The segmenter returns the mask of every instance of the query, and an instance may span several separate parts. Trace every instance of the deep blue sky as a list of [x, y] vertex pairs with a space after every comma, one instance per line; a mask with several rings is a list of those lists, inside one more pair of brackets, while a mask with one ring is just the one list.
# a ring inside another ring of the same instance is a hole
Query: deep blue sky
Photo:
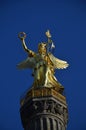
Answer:
[[70, 65], [68, 69], [64, 70], [56, 70], [56, 76], [59, 81], [65, 88], [69, 112], [69, 121], [67, 130], [86, 130], [86, 80], [85, 76], [86, 72], [86, 34], [86, 4], [85, 0], [63, 0], [65, 1], [59, 0], [35, 0], [37, 1], [31, 0], [0, 0], [0, 62], [0, 101], [0, 130], [23, 130], [20, 117], [19, 111], [20, 105], [19, 103], [20, 97], [28, 88], [32, 83], [31, 70], [25, 70], [23, 71], [17, 70], [16, 66], [20, 61], [24, 60], [27, 56], [23, 49], [20, 41], [17, 36], [20, 31], [23, 31], [27, 33], [27, 37], [26, 41], [28, 47], [36, 52], [38, 43], [42, 41], [46, 41], [45, 32], [48, 29], [50, 29], [54, 43], [55, 43], [56, 47], [54, 55], [59, 58], [67, 61]]

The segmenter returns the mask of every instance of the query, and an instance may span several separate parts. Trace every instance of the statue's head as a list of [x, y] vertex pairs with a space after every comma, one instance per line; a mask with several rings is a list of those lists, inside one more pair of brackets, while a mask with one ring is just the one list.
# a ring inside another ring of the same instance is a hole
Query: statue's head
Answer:
[[46, 43], [43, 42], [39, 44], [38, 47], [38, 52], [41, 54], [46, 54], [47, 50], [47, 48], [45, 47], [47, 47]]

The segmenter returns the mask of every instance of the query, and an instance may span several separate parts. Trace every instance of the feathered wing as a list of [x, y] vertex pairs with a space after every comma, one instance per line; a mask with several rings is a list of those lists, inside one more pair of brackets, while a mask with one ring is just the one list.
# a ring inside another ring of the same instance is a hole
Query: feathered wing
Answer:
[[54, 66], [54, 68], [59, 69], [64, 69], [68, 67], [70, 65], [65, 61], [61, 60], [55, 57], [50, 53], [48, 54], [50, 59], [52, 62]]
[[34, 68], [35, 64], [35, 61], [33, 57], [28, 57], [28, 58], [17, 65], [18, 68], [21, 69]]

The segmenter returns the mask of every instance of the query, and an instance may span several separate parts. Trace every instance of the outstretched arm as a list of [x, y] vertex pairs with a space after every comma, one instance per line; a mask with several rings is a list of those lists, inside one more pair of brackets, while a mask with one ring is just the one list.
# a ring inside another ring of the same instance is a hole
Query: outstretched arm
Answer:
[[[25, 42], [26, 34], [24, 32], [20, 32], [18, 36], [19, 36], [19, 37], [22, 42], [23, 47], [25, 51], [29, 54], [30, 57], [33, 57], [35, 54], [35, 52], [31, 51], [33, 50], [28, 49]], [[21, 34], [25, 35], [21, 37]]]
[[33, 57], [35, 54], [35, 52], [31, 51], [33, 50], [28, 49], [25, 43], [24, 37], [22, 40], [22, 44], [24, 49], [29, 55], [31, 57]]

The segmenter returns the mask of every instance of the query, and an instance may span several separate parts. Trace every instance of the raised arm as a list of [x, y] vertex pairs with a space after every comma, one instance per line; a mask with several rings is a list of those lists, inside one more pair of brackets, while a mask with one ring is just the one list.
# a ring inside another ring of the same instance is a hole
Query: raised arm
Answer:
[[[28, 49], [25, 42], [26, 34], [24, 32], [20, 32], [18, 36], [22, 42], [23, 47], [25, 51], [29, 54], [30, 57], [33, 57], [35, 54], [35, 52], [31, 51], [33, 50]], [[23, 35], [23, 36], [22, 37], [22, 35]]]

